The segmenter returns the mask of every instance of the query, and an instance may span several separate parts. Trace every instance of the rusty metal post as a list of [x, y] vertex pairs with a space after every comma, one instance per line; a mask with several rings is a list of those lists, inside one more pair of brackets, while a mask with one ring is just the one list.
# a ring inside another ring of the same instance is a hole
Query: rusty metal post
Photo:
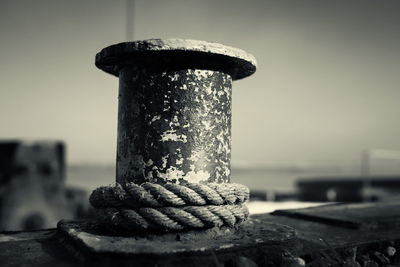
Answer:
[[58, 233], [63, 243], [78, 249], [72, 255], [87, 255], [79, 260], [101, 263], [105, 262], [113, 264], [153, 266], [157, 264], [169, 266], [183, 266], [189, 262], [204, 266], [214, 263], [217, 254], [223, 265], [226, 260], [221, 255], [253, 254], [248, 248], [264, 247], [263, 253], [278, 244], [286, 249], [292, 246], [291, 242], [295, 239], [295, 231], [289, 227], [267, 223], [261, 220], [248, 218], [248, 209], [244, 206], [250, 192], [244, 185], [230, 183], [231, 127], [231, 107], [232, 81], [251, 75], [255, 71], [256, 65], [254, 57], [241, 50], [214, 43], [200, 41], [173, 39], [164, 40], [154, 39], [142, 41], [121, 43], [106, 48], [96, 55], [96, 66], [108, 73], [119, 77], [118, 144], [116, 185], [99, 187], [90, 195], [90, 202], [97, 212], [96, 221], [70, 222], [59, 222]]
[[231, 105], [232, 81], [251, 75], [255, 71], [256, 62], [253, 56], [239, 49], [202, 41], [174, 39], [163, 40], [153, 39], [144, 41], [120, 43], [106, 48], [96, 55], [96, 66], [108, 73], [119, 77], [118, 137], [117, 146], [117, 167], [116, 180], [120, 183], [130, 182], [177, 183], [182, 179], [191, 182], [215, 182], [224, 183], [230, 181], [231, 135]]

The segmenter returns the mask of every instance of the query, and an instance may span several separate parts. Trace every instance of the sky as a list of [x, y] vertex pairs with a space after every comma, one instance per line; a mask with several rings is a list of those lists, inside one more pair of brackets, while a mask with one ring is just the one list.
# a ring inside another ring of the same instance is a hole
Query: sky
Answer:
[[[400, 15], [400, 1], [351, 0], [341, 1], [308, 1], [304, 0], [282, 1], [245, 1], [135, 0], [133, 10], [133, 40], [153, 38], [183, 38], [212, 41], [240, 48], [253, 54], [258, 62], [257, 73], [247, 78], [233, 83], [232, 165], [313, 162], [359, 162], [362, 150], [371, 148], [400, 149]], [[106, 46], [126, 40], [126, 1], [93, 0], [89, 1], [38, 0], [34, 1], [0, 1], [0, 139], [18, 138], [33, 140], [53, 139], [66, 141], [68, 163], [114, 163], [116, 149], [118, 79], [99, 70], [94, 65], [94, 55]]]

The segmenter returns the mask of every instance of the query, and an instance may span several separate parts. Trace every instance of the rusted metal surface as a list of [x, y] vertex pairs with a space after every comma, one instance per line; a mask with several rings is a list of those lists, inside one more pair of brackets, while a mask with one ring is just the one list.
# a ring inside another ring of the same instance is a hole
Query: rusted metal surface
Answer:
[[231, 100], [232, 80], [238, 79], [251, 75], [255, 70], [255, 61], [254, 57], [239, 49], [202, 41], [173, 39], [165, 40], [153, 39], [151, 40], [123, 43], [104, 48], [96, 57], [96, 65], [103, 70], [119, 77], [118, 143], [117, 148], [117, 183], [132, 182], [177, 183], [181, 180], [192, 182], [230, 182], [231, 134]]
[[[191, 233], [183, 234], [169, 234], [162, 237], [151, 235], [144, 237], [131, 238], [104, 236], [95, 233], [96, 227], [91, 226], [89, 222], [64, 222], [58, 229], [29, 232], [20, 232], [0, 233], [0, 266], [133, 266], [187, 266], [210, 266], [223, 265], [234, 260], [242, 255], [251, 261], [256, 261], [261, 266], [267, 263], [275, 263], [279, 266], [282, 251], [295, 251], [296, 241], [295, 234], [292, 228], [285, 226], [277, 225], [268, 222], [259, 217], [254, 219], [248, 226], [240, 229], [226, 229], [222, 231], [215, 229], [196, 234]], [[206, 242], [210, 239], [214, 242]]]
[[119, 182], [132, 181], [138, 184], [145, 181], [174, 183], [183, 178], [192, 182], [209, 181], [228, 182], [230, 174], [231, 138], [231, 77], [223, 72], [204, 70], [189, 70], [167, 71], [161, 73], [149, 74], [146, 69], [141, 69], [134, 67], [125, 67], [120, 72], [118, 142], [117, 178]]
[[[152, 235], [133, 238], [105, 236], [96, 231], [96, 227], [77, 222], [63, 222], [56, 235], [56, 230], [0, 233], [0, 266], [77, 266], [78, 263], [95, 266], [147, 266], [156, 264], [166, 266], [181, 266], [189, 264], [193, 266], [214, 266], [226, 264], [239, 256], [244, 256], [253, 261], [260, 266], [286, 266], [281, 256], [288, 252], [295, 256], [300, 256], [316, 253], [320, 251], [333, 251], [333, 249], [353, 248], [357, 246], [360, 251], [383, 248], [389, 244], [400, 244], [400, 226], [371, 228], [349, 228], [301, 218], [266, 214], [252, 216], [251, 224], [244, 228], [234, 229], [229, 232], [220, 232], [213, 230], [203, 232], [203, 236], [175, 234], [171, 234], [161, 237]], [[381, 210], [389, 210], [394, 209], [393, 204], [382, 203], [376, 206], [350, 205], [341, 206], [347, 209], [349, 214], [354, 209], [360, 221], [379, 220]], [[329, 204], [321, 213], [326, 213], [331, 209], [334, 214], [337, 208]], [[321, 210], [317, 207], [313, 209], [317, 215]], [[395, 213], [392, 217], [400, 220], [399, 214]], [[376, 214], [376, 218], [372, 218], [372, 213]], [[293, 236], [293, 228], [296, 234]]]
[[169, 266], [181, 266], [189, 264], [196, 266], [212, 266], [215, 262], [215, 257], [222, 263], [237, 255], [252, 255], [253, 259], [259, 262], [266, 258], [279, 263], [281, 251], [295, 250], [296, 242], [296, 235], [294, 229], [283, 225], [279, 225], [269, 222], [262, 217], [257, 217], [234, 229], [230, 228], [214, 228], [204, 231], [191, 231], [183, 233], [171, 233], [160, 235], [148, 234], [134, 237], [106, 236], [102, 230], [97, 228], [94, 222], [61, 222], [58, 227], [58, 234], [64, 245], [70, 248], [73, 255], [79, 253], [78, 260], [84, 264], [105, 266], [111, 263], [128, 266], [133, 260], [137, 266], [152, 266], [156, 265]]

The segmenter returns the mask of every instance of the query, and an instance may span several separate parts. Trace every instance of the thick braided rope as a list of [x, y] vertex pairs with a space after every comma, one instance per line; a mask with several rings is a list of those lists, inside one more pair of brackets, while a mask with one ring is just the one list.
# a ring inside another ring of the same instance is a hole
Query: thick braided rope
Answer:
[[249, 189], [243, 185], [234, 183], [216, 184], [218, 183], [200, 184], [188, 183], [183, 185], [173, 184], [168, 184], [162, 185], [150, 183], [144, 183], [140, 185], [129, 183], [123, 186], [119, 185], [113, 186], [100, 187], [94, 190], [89, 199], [92, 206], [97, 208], [114, 207], [128, 207], [132, 208], [143, 207], [162, 207], [169, 206], [173, 207], [190, 206], [218, 205], [233, 204], [239, 204], [248, 200], [249, 196]]
[[144, 230], [159, 230], [170, 231], [219, 227], [226, 225], [231, 227], [247, 219], [249, 214], [246, 206], [242, 205], [249, 197], [249, 189], [245, 186], [238, 184], [219, 184], [215, 183], [201, 184], [186, 183], [181, 185], [169, 184], [162, 185], [149, 183], [139, 185], [132, 183], [128, 184], [102, 187], [95, 189], [90, 196], [90, 202], [96, 209], [97, 216], [101, 224], [114, 231], [121, 232], [128, 232]]
[[169, 207], [153, 208], [121, 209], [112, 208], [98, 209], [97, 214], [101, 224], [106, 226], [115, 231], [120, 232], [136, 232], [142, 230], [163, 230], [167, 231], [176, 230], [202, 229], [216, 227], [220, 227], [224, 225], [231, 227], [247, 219], [248, 215], [248, 211], [246, 207], [242, 205], [225, 205], [217, 206], [210, 205], [206, 206]]

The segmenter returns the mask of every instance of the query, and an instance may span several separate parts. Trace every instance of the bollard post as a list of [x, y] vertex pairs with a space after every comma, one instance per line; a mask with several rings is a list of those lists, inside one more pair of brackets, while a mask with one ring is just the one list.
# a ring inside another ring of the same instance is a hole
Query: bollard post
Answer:
[[86, 264], [122, 264], [129, 267], [133, 258], [136, 265], [151, 266], [158, 264], [165, 266], [187, 265], [204, 266], [216, 261], [215, 254], [223, 262], [239, 254], [253, 255], [283, 243], [286, 248], [295, 236], [293, 229], [283, 225], [274, 225], [263, 219], [247, 220], [249, 215], [245, 203], [249, 197], [249, 188], [230, 182], [232, 81], [246, 77], [255, 72], [256, 62], [253, 56], [239, 49], [209, 42], [177, 39], [152, 39], [143, 41], [121, 43], [104, 48], [96, 56], [96, 66], [108, 73], [119, 77], [118, 135], [116, 169], [116, 185], [97, 188], [90, 196], [90, 202], [97, 212], [97, 220], [80, 222], [59, 222], [58, 235], [65, 246], [78, 248], [71, 252]]
[[119, 77], [118, 139], [117, 144], [117, 169], [116, 180], [120, 183], [130, 182], [177, 183], [182, 179], [191, 182], [211, 182], [226, 183], [230, 181], [231, 131], [231, 105], [232, 81], [249, 76], [255, 71], [256, 62], [253, 56], [241, 50], [217, 44], [200, 41], [173, 39], [165, 40], [154, 39], [143, 41], [122, 43], [105, 48], [96, 57], [96, 66], [109, 73]]

